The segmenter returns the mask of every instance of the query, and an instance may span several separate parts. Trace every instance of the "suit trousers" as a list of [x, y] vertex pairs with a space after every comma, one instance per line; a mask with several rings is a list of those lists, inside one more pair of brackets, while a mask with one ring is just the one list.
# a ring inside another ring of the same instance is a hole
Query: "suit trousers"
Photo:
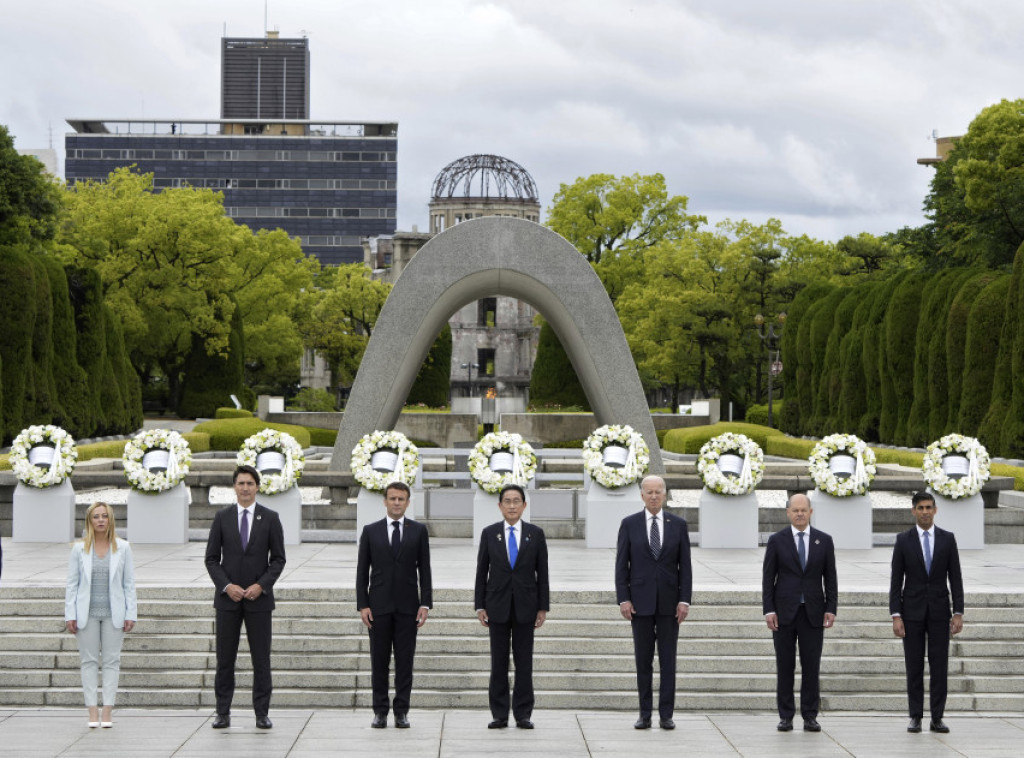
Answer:
[[930, 712], [932, 720], [939, 720], [943, 718], [947, 695], [948, 656], [950, 641], [950, 623], [948, 618], [933, 619], [929, 616], [923, 621], [912, 621], [904, 619], [905, 635], [903, 642], [906, 671], [909, 712], [910, 717], [923, 718], [924, 684], [924, 661], [926, 649], [930, 674]]
[[661, 719], [671, 719], [674, 711], [676, 668], [676, 655], [679, 627], [674, 615], [655, 615], [645, 616], [635, 615], [631, 621], [634, 645], [637, 684], [641, 717], [650, 718], [653, 705], [653, 662], [655, 647], [657, 647], [660, 675], [659, 705], [658, 710]]
[[511, 703], [513, 718], [518, 721], [531, 719], [535, 701], [532, 676], [535, 625], [533, 621], [522, 623], [515, 621], [514, 605], [508, 622], [500, 623], [490, 621], [488, 625], [490, 642], [491, 666], [489, 685], [489, 704], [493, 719], [507, 720], [510, 708], [509, 665], [510, 646], [515, 669], [515, 679]]
[[386, 716], [389, 711], [388, 689], [390, 665], [393, 651], [395, 664], [395, 697], [390, 705], [395, 715], [406, 715], [409, 709], [413, 677], [413, 664], [417, 635], [416, 614], [391, 613], [387, 614], [375, 614], [369, 633], [371, 660], [372, 707], [375, 714]]
[[116, 627], [110, 617], [104, 618], [89, 618], [84, 628], [80, 628], [76, 635], [81, 661], [81, 675], [86, 707], [97, 707], [98, 669], [102, 654], [102, 685], [103, 706], [114, 707], [119, 678], [120, 656], [124, 633], [122, 628]]
[[218, 714], [226, 715], [230, 713], [235, 686], [235, 666], [241, 629], [244, 621], [253, 669], [252, 701], [256, 718], [268, 715], [272, 691], [271, 662], [272, 611], [248, 611], [244, 599], [235, 611], [216, 610], [216, 645], [217, 667], [215, 678], [216, 709]]
[[779, 630], [773, 633], [777, 671], [777, 705], [780, 719], [792, 719], [795, 714], [794, 688], [796, 652], [799, 648], [801, 671], [800, 711], [804, 719], [816, 718], [819, 710], [820, 700], [820, 660], [823, 647], [824, 626], [813, 626], [808, 617], [805, 605], [801, 604], [792, 622], [788, 624], [779, 624]]

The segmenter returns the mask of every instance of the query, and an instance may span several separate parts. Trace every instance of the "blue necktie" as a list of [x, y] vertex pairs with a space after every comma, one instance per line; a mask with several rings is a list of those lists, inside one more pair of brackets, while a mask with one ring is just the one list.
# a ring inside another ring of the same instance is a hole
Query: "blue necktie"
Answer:
[[926, 568], [926, 572], [930, 575], [932, 560], [932, 555], [930, 546], [929, 535], [927, 531], [923, 531], [924, 547], [924, 555]]
[[509, 535], [508, 542], [510, 567], [514, 568], [518, 553], [518, 548], [515, 534], [515, 530], [513, 526], [509, 526]]
[[240, 527], [240, 535], [243, 552], [247, 549], [249, 539], [248, 516], [248, 509], [243, 509], [243, 512]]
[[[805, 534], [803, 531], [798, 531], [798, 554], [802, 570], [805, 570], [807, 561], [806, 549], [804, 540]], [[801, 592], [800, 602], [804, 604], [804, 596]]]

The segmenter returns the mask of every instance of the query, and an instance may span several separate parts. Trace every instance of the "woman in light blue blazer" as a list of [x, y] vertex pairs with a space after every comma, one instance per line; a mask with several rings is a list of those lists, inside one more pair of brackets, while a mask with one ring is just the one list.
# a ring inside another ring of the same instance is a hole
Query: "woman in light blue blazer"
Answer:
[[[85, 701], [89, 714], [88, 727], [113, 727], [111, 714], [117, 691], [123, 634], [133, 629], [137, 620], [137, 601], [131, 550], [128, 541], [117, 538], [114, 514], [110, 506], [102, 502], [95, 502], [86, 511], [83, 541], [75, 543], [71, 552], [65, 600], [65, 621], [67, 630], [76, 635], [81, 659], [81, 672]], [[102, 651], [103, 705], [101, 718], [97, 700], [98, 670]]]

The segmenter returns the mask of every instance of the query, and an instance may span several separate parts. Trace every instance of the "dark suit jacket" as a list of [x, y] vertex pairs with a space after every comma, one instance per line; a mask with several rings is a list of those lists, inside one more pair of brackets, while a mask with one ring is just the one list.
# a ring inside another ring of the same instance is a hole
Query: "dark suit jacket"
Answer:
[[521, 520], [521, 543], [518, 547], [516, 566], [511, 568], [507, 551], [505, 521], [486, 526], [482, 531], [478, 554], [473, 608], [486, 610], [489, 620], [501, 624], [509, 622], [514, 604], [515, 621], [522, 624], [535, 622], [538, 611], [550, 609], [549, 600], [548, 553], [543, 529]]
[[374, 615], [394, 613], [416, 614], [420, 607], [432, 608], [432, 583], [428, 534], [425, 526], [408, 518], [404, 520], [402, 543], [397, 556], [393, 553], [388, 518], [364, 526], [359, 543], [356, 580], [357, 610], [369, 607]]
[[833, 540], [830, 535], [810, 526], [807, 538], [807, 569], [801, 568], [797, 549], [790, 526], [788, 526], [769, 537], [764, 558], [762, 599], [764, 614], [776, 613], [781, 624], [793, 623], [803, 594], [808, 618], [813, 626], [823, 626], [824, 613], [836, 614], [838, 586]]
[[637, 615], [674, 615], [679, 602], [691, 602], [692, 576], [689, 535], [685, 519], [664, 512], [664, 530], [661, 553], [656, 561], [650, 554], [647, 526], [649, 512], [645, 509], [622, 520], [618, 536], [615, 570], [616, 595], [619, 603], [631, 601]]
[[244, 554], [241, 547], [236, 504], [220, 510], [215, 515], [209, 535], [205, 558], [206, 567], [215, 587], [215, 607], [219, 610], [238, 610], [240, 604], [233, 601], [223, 590], [230, 583], [246, 588], [257, 582], [264, 592], [254, 601], [243, 600], [248, 611], [272, 611], [275, 606], [273, 587], [282, 572], [286, 562], [283, 529], [277, 512], [255, 503], [248, 544]]
[[[898, 534], [893, 552], [889, 603], [891, 614], [900, 614], [905, 620], [922, 621], [929, 617], [933, 619], [949, 619], [953, 613], [964, 613], [964, 594], [958, 550], [954, 534], [934, 526], [934, 541], [931, 574], [926, 573], [923, 551], [916, 527]], [[952, 594], [952, 612], [950, 606], [950, 594]]]

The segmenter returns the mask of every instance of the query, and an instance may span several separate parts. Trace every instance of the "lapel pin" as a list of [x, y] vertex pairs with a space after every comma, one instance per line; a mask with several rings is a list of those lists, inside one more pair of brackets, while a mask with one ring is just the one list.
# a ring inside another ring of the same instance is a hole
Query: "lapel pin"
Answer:
[[261, 515], [257, 515], [256, 518], [256, 520], [261, 520], [262, 516]]
[[815, 542], [816, 546], [818, 544], [820, 544], [820, 540], [817, 540], [816, 538]]

